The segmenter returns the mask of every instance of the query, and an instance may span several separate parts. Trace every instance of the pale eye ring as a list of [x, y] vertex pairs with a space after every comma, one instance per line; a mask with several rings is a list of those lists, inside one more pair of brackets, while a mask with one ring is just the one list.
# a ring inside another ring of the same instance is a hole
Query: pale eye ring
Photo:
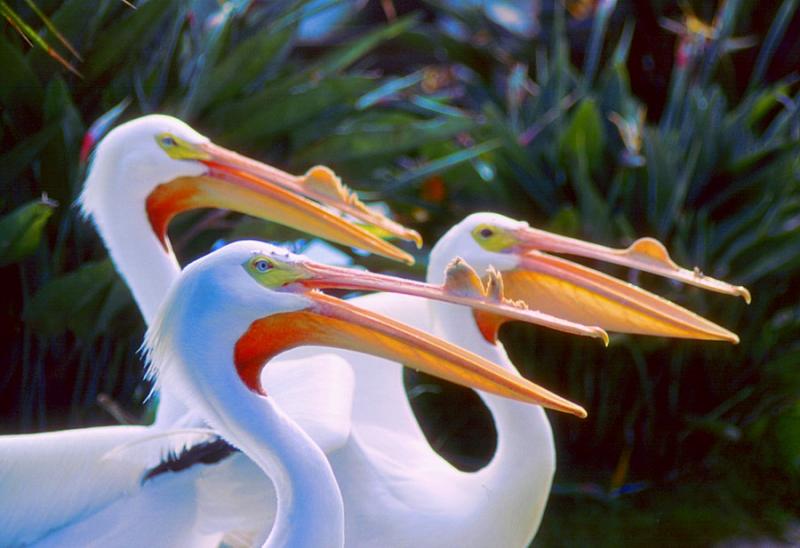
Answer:
[[169, 136], [166, 136], [161, 138], [161, 142], [163, 146], [169, 147], [173, 147], [177, 146], [177, 142], [176, 141], [173, 137]]
[[254, 267], [257, 271], [262, 272], [266, 272], [272, 268], [272, 266], [267, 260], [263, 259], [259, 259], [254, 262]]
[[480, 230], [479, 235], [483, 238], [488, 238], [494, 235], [494, 233], [492, 229], [488, 228], [484, 228]]

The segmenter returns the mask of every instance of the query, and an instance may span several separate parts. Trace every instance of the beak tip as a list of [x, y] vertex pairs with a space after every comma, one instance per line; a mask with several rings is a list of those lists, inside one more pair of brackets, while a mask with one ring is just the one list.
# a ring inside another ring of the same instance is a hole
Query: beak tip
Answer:
[[408, 239], [414, 242], [417, 249], [421, 249], [423, 245], [423, 240], [420, 234], [415, 230], [408, 229]]
[[588, 417], [588, 414], [584, 408], [580, 406], [576, 406], [576, 408], [573, 412], [574, 415], [581, 419], [584, 419]]
[[749, 290], [742, 286], [738, 286], [736, 289], [739, 296], [741, 296], [744, 300], [746, 304], [750, 305], [751, 303], [751, 295], [749, 291]]

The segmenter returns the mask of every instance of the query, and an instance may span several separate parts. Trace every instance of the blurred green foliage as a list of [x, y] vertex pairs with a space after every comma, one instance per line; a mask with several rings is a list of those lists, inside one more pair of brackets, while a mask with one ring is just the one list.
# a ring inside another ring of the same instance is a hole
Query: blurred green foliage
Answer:
[[[798, 75], [791, 59], [800, 55], [797, 1], [694, 3], [697, 15], [682, 12], [675, 2], [565, 2], [531, 2], [540, 9], [516, 11], [526, 25], [500, 25], [480, 2], [395, 2], [400, 17], [387, 22], [379, 2], [346, 9], [343, 22], [325, 32], [310, 33], [302, 26], [334, 2], [142, 0], [134, 11], [118, 0], [41, 0], [39, 16], [26, 1], [0, 2], [7, 23], [0, 34], [0, 281], [4, 290], [0, 319], [5, 341], [0, 350], [3, 427], [8, 433], [112, 422], [96, 401], [105, 393], [137, 417], [146, 392], [136, 352], [143, 333], [143, 323], [91, 227], [72, 209], [86, 168], [78, 161], [82, 138], [91, 122], [126, 98], [133, 103], [124, 116], [158, 111], [178, 115], [219, 143], [300, 173], [317, 162], [330, 165], [367, 199], [387, 202], [402, 221], [420, 230], [428, 242], [411, 274], [421, 276], [429, 247], [447, 228], [472, 211], [493, 210], [563, 233], [618, 247], [646, 234], [662, 239], [680, 263], [752, 289], [754, 304], [608, 268], [740, 333], [740, 345], [614, 336], [607, 351], [585, 341], [514, 325], [504, 328], [503, 339], [520, 370], [586, 406], [589, 420], [551, 415], [559, 449], [559, 474], [540, 538], [541, 545], [651, 543], [672, 531], [683, 545], [704, 545], [727, 534], [775, 533], [800, 510], [800, 113]], [[414, 399], [437, 446], [469, 465], [469, 454], [487, 456], [491, 428], [467, 393], [418, 380]], [[231, 215], [204, 212], [185, 215], [174, 224], [173, 240], [183, 261], [205, 253], [216, 240], [250, 236], [276, 240], [295, 239], [298, 233]], [[358, 257], [371, 268], [404, 270], [379, 258]], [[73, 58], [51, 30], [57, 28], [84, 59]], [[9, 9], [39, 37], [29, 45]], [[72, 74], [47, 49], [58, 51], [83, 75]]]

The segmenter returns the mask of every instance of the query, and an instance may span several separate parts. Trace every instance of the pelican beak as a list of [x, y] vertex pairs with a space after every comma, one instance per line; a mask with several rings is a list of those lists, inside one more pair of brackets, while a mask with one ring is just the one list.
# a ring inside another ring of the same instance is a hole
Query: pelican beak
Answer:
[[[301, 310], [276, 314], [255, 321], [237, 342], [234, 356], [237, 369], [244, 383], [254, 391], [264, 394], [259, 378], [263, 364], [279, 353], [303, 345], [321, 345], [362, 352], [385, 358], [464, 386], [583, 417], [587, 415], [584, 409], [474, 354], [433, 336], [396, 321], [321, 292], [320, 288], [387, 291], [443, 301], [510, 318], [545, 325], [573, 333], [608, 340], [603, 329], [574, 324], [533, 311], [503, 298], [501, 288], [484, 286], [477, 274], [462, 261], [455, 262], [448, 270], [448, 282], [439, 286], [356, 270], [325, 265], [305, 259], [288, 263], [271, 261], [269, 271], [260, 272], [250, 269], [251, 274], [262, 284], [286, 292], [302, 294], [309, 300], [309, 306]], [[263, 262], [257, 255], [253, 261]]]
[[524, 303], [507, 299], [503, 287], [503, 279], [497, 271], [489, 270], [485, 284], [474, 270], [463, 259], [457, 258], [447, 268], [444, 285], [436, 285], [369, 272], [327, 265], [307, 260], [298, 264], [302, 271], [302, 279], [298, 283], [307, 288], [323, 289], [327, 288], [366, 291], [377, 291], [404, 294], [469, 307], [478, 314], [495, 316], [499, 322], [514, 320], [535, 324], [575, 335], [598, 338], [608, 345], [608, 335], [602, 328], [571, 321], [536, 310], [530, 310]]
[[251, 175], [271, 182], [287, 190], [339, 211], [390, 237], [414, 242], [419, 249], [422, 245], [422, 239], [418, 232], [407, 228], [393, 221], [375, 210], [368, 208], [358, 197], [356, 193], [347, 188], [333, 171], [324, 166], [316, 166], [309, 169], [304, 176], [295, 176], [269, 165], [251, 159], [208, 142], [200, 147], [210, 156], [205, 164], [214, 169], [233, 174], [243, 171]]
[[309, 291], [307, 295], [311, 303], [309, 307], [300, 311], [275, 314], [255, 321], [235, 345], [234, 359], [238, 373], [245, 384], [254, 391], [266, 395], [260, 383], [260, 374], [264, 364], [274, 356], [292, 348], [305, 345], [334, 347], [375, 355], [464, 386], [489, 392], [519, 401], [537, 404], [584, 418], [587, 414], [583, 408], [492, 363], [459, 347], [393, 320], [317, 291]]
[[626, 249], [614, 249], [530, 228], [521, 228], [511, 233], [515, 245], [509, 251], [518, 255], [520, 259], [517, 269], [504, 273], [506, 294], [512, 299], [521, 299], [536, 309], [574, 321], [598, 325], [610, 331], [649, 335], [696, 339], [727, 341], [736, 344], [739, 340], [737, 335], [706, 319], [674, 303], [631, 284], [579, 264], [549, 254], [548, 252], [568, 254], [604, 261], [656, 274], [712, 291], [741, 297], [749, 304], [751, 296], [745, 287], [731, 285], [704, 275], [698, 270], [690, 271], [679, 266], [671, 259], [663, 244], [652, 238], [639, 239]]
[[[146, 207], [151, 226], [164, 247], [168, 249], [167, 228], [170, 220], [180, 212], [201, 208], [215, 208], [228, 209], [285, 225], [344, 245], [361, 249], [412, 265], [413, 257], [372, 232], [380, 232], [421, 243], [418, 233], [403, 227], [361, 203], [356, 196], [344, 187], [329, 169], [321, 167], [313, 168], [305, 177], [296, 177], [270, 166], [245, 157], [211, 144], [190, 144], [170, 138], [176, 150], [170, 150], [175, 158], [199, 161], [207, 167], [207, 172], [198, 176], [176, 178], [155, 188], [147, 198]], [[362, 221], [368, 226], [361, 226], [332, 212], [330, 207]], [[371, 226], [380, 230], [371, 232]]]

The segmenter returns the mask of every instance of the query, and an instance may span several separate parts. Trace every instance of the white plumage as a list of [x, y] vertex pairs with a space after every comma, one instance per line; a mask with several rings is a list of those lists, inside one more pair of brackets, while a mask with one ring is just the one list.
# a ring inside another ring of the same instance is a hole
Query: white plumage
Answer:
[[[113, 544], [180, 546], [216, 546], [228, 525], [199, 517], [206, 509], [224, 505], [224, 490], [219, 489], [233, 469], [243, 468], [245, 480], [261, 496], [274, 499], [270, 484], [249, 460], [240, 456], [184, 474], [171, 474], [140, 486], [142, 476], [172, 445], [168, 439], [145, 443], [125, 459], [105, 458], [117, 447], [152, 437], [154, 432], [177, 426], [181, 428], [199, 424], [185, 406], [168, 391], [162, 392], [158, 423], [153, 427], [126, 426], [82, 429], [42, 434], [0, 437], [0, 546], [26, 544], [50, 537], [55, 544], [82, 545], [93, 539]], [[167, 291], [181, 271], [173, 252], [155, 235], [146, 202], [158, 187], [174, 179], [199, 176], [208, 170], [201, 162], [171, 158], [158, 143], [163, 134], [188, 145], [207, 145], [209, 140], [174, 118], [154, 114], [117, 127], [99, 144], [80, 201], [83, 212], [94, 221], [119, 272], [127, 282], [146, 321], [150, 322]], [[293, 364], [288, 362], [265, 373], [264, 386], [273, 387], [286, 412], [304, 428], [320, 446], [328, 450], [340, 445], [348, 434], [352, 394], [352, 373], [342, 359], [327, 355], [312, 363]], [[235, 492], [235, 499], [246, 505], [247, 497]]]
[[[526, 545], [538, 528], [555, 467], [552, 433], [542, 409], [481, 394], [494, 417], [499, 438], [496, 454], [489, 465], [476, 473], [459, 472], [434, 452], [427, 443], [412, 412], [403, 388], [401, 366], [375, 358], [344, 350], [321, 358], [319, 349], [303, 349], [286, 356], [305, 360], [267, 367], [266, 390], [328, 455], [343, 497], [347, 545], [446, 546]], [[163, 445], [155, 443], [145, 458], [110, 460], [103, 458], [115, 447], [152, 434], [150, 427], [114, 427], [62, 433], [0, 438], [0, 455], [11, 465], [0, 471], [0, 544], [14, 545], [37, 539], [55, 543], [86, 543], [90, 537], [113, 545], [214, 546], [224, 533], [234, 532], [240, 538], [259, 538], [275, 516], [274, 492], [258, 466], [241, 454], [217, 463], [159, 477], [140, 486], [139, 480]], [[188, 143], [207, 143], [206, 139], [174, 119], [154, 116], [123, 126], [101, 143], [81, 200], [85, 212], [93, 218], [119, 271], [129, 284], [146, 320], [152, 320], [159, 303], [180, 272], [176, 259], [154, 232], [144, 205], [153, 189], [170, 177], [194, 177], [203, 169], [191, 161], [162, 158], [151, 136], [167, 131]], [[487, 342], [469, 310], [406, 296], [378, 294], [352, 300], [360, 306], [389, 315], [460, 344], [516, 374], [501, 345]], [[476, 244], [473, 229], [487, 223], [515, 230], [527, 225], [498, 216], [483, 214], [466, 219], [439, 242], [432, 253], [428, 280], [440, 282], [447, 262], [459, 254], [480, 271], [491, 265], [505, 272], [520, 265], [515, 254], [491, 252]], [[206, 424], [184, 406], [198, 394], [182, 392], [189, 384], [161, 378], [162, 400], [157, 429]], [[37, 483], [37, 467], [62, 461], [66, 465], [54, 467], [54, 476], [70, 476], [61, 486]], [[122, 129], [139, 135], [145, 149], [132, 151]], [[283, 371], [283, 380], [269, 380], [270, 371]], [[78, 462], [93, 472], [77, 472]], [[182, 355], [181, 360], [191, 363], [193, 355]], [[353, 391], [352, 365], [355, 369], [355, 397]], [[4, 494], [18, 493], [16, 500]]]

